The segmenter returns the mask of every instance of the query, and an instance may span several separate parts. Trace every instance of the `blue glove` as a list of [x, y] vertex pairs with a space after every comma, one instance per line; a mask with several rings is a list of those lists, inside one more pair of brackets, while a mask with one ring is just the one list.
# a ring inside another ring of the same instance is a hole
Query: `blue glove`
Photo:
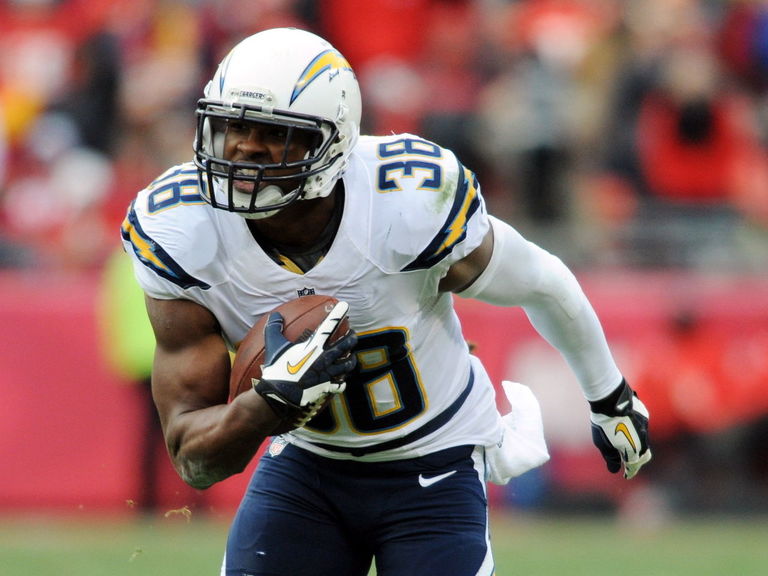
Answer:
[[351, 330], [337, 341], [326, 347], [327, 340], [348, 313], [348, 303], [338, 302], [315, 331], [307, 338], [293, 343], [283, 336], [284, 318], [278, 313], [271, 313], [265, 326], [265, 362], [260, 380], [254, 384], [254, 389], [265, 398], [276, 413], [283, 419], [291, 422], [298, 427], [303, 425], [317, 413], [331, 395], [343, 392], [345, 388], [344, 378], [356, 366], [356, 356], [350, 353], [357, 342], [356, 334]]
[[612, 473], [617, 473], [624, 465], [624, 478], [629, 479], [635, 476], [642, 466], [651, 460], [652, 455], [648, 442], [648, 428], [649, 414], [647, 409], [628, 385], [625, 379], [614, 392], [604, 399], [590, 402], [592, 433], [593, 440], [606, 462], [608, 470]]

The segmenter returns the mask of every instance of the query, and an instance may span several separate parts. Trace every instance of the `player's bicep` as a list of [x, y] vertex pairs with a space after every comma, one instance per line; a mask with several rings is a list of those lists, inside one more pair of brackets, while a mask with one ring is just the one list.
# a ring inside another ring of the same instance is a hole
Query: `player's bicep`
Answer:
[[494, 242], [492, 229], [489, 229], [478, 247], [462, 259], [452, 264], [445, 276], [440, 280], [439, 289], [442, 292], [460, 292], [469, 286], [480, 276], [487, 266], [490, 260], [493, 250]]
[[217, 321], [209, 311], [194, 302], [182, 300], [163, 300], [146, 297], [147, 310], [156, 337], [156, 349], [152, 377], [153, 396], [164, 425], [174, 417], [187, 412], [226, 402], [228, 394], [228, 381], [230, 369], [229, 355]]

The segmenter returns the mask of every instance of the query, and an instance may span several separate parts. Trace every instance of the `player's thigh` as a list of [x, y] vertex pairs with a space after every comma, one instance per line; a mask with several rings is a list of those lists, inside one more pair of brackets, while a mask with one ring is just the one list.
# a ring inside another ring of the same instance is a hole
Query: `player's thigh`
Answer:
[[367, 574], [371, 556], [352, 545], [317, 489], [314, 474], [299, 462], [287, 457], [276, 459], [265, 457], [261, 462], [230, 528], [225, 559], [226, 576], [363, 576]]
[[487, 497], [485, 488], [483, 466], [479, 459], [482, 452], [477, 450], [469, 467], [459, 467], [455, 472], [436, 482], [425, 487], [416, 482], [401, 491], [401, 498], [389, 519], [393, 529], [382, 538], [376, 552], [376, 566], [378, 576], [422, 576], [426, 574], [449, 574], [453, 576], [491, 576], [493, 572], [493, 561], [489, 535]]

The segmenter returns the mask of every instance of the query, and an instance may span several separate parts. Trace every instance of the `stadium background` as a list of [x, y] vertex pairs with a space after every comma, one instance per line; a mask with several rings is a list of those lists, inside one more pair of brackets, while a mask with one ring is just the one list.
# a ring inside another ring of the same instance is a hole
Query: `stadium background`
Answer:
[[366, 132], [411, 131], [452, 148], [477, 172], [491, 210], [561, 257], [577, 272], [600, 314], [624, 370], [653, 412], [655, 460], [644, 476], [630, 483], [608, 476], [590, 443], [586, 408], [562, 361], [534, 335], [520, 312], [458, 301], [466, 332], [495, 379], [516, 379], [532, 386], [542, 402], [552, 462], [491, 493], [494, 508], [540, 512], [608, 513], [648, 523], [699, 512], [750, 515], [768, 511], [768, 168], [766, 94], [768, 75], [768, 7], [764, 2], [684, 0], [370, 0], [363, 3], [350, 0], [174, 0], [11, 0], [0, 3], [0, 426], [0, 513], [88, 511], [131, 515], [182, 510], [226, 518], [236, 502], [246, 477], [236, 477], [202, 494], [185, 488], [171, 470], [160, 448], [151, 509], [141, 472], [148, 411], [140, 371], [116, 364], [102, 328], [106, 264], [119, 246], [118, 226], [130, 197], [164, 169], [191, 157], [194, 101], [232, 40], [267, 27], [295, 25], [326, 35], [350, 60], [362, 84]]

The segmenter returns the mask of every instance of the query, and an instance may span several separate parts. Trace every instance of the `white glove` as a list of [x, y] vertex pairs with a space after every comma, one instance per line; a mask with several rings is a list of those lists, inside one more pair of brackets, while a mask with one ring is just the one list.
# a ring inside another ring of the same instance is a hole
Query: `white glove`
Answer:
[[496, 444], [486, 448], [486, 461], [489, 481], [499, 485], [507, 484], [511, 478], [516, 477], [547, 462], [550, 458], [545, 441], [540, 406], [532, 391], [526, 386], [515, 382], [503, 381], [502, 386], [512, 410], [502, 418], [503, 431], [501, 440]]
[[347, 302], [338, 302], [315, 331], [308, 339], [294, 343], [287, 340], [283, 334], [284, 318], [278, 313], [271, 313], [264, 328], [265, 348], [265, 362], [260, 380], [254, 383], [254, 389], [267, 400], [276, 413], [284, 419], [295, 420], [300, 424], [308, 421], [307, 414], [313, 412], [313, 408], [321, 405], [328, 395], [342, 393], [345, 388], [344, 377], [356, 366], [356, 357], [350, 353], [357, 342], [356, 334], [351, 330], [336, 342], [326, 347], [327, 340], [347, 314], [348, 306]]
[[624, 465], [624, 478], [629, 479], [633, 478], [644, 464], [651, 460], [652, 455], [648, 442], [648, 431], [649, 411], [624, 380], [612, 394], [602, 400], [590, 402], [593, 443], [597, 446], [606, 462], [608, 470], [612, 473], [618, 472]]

